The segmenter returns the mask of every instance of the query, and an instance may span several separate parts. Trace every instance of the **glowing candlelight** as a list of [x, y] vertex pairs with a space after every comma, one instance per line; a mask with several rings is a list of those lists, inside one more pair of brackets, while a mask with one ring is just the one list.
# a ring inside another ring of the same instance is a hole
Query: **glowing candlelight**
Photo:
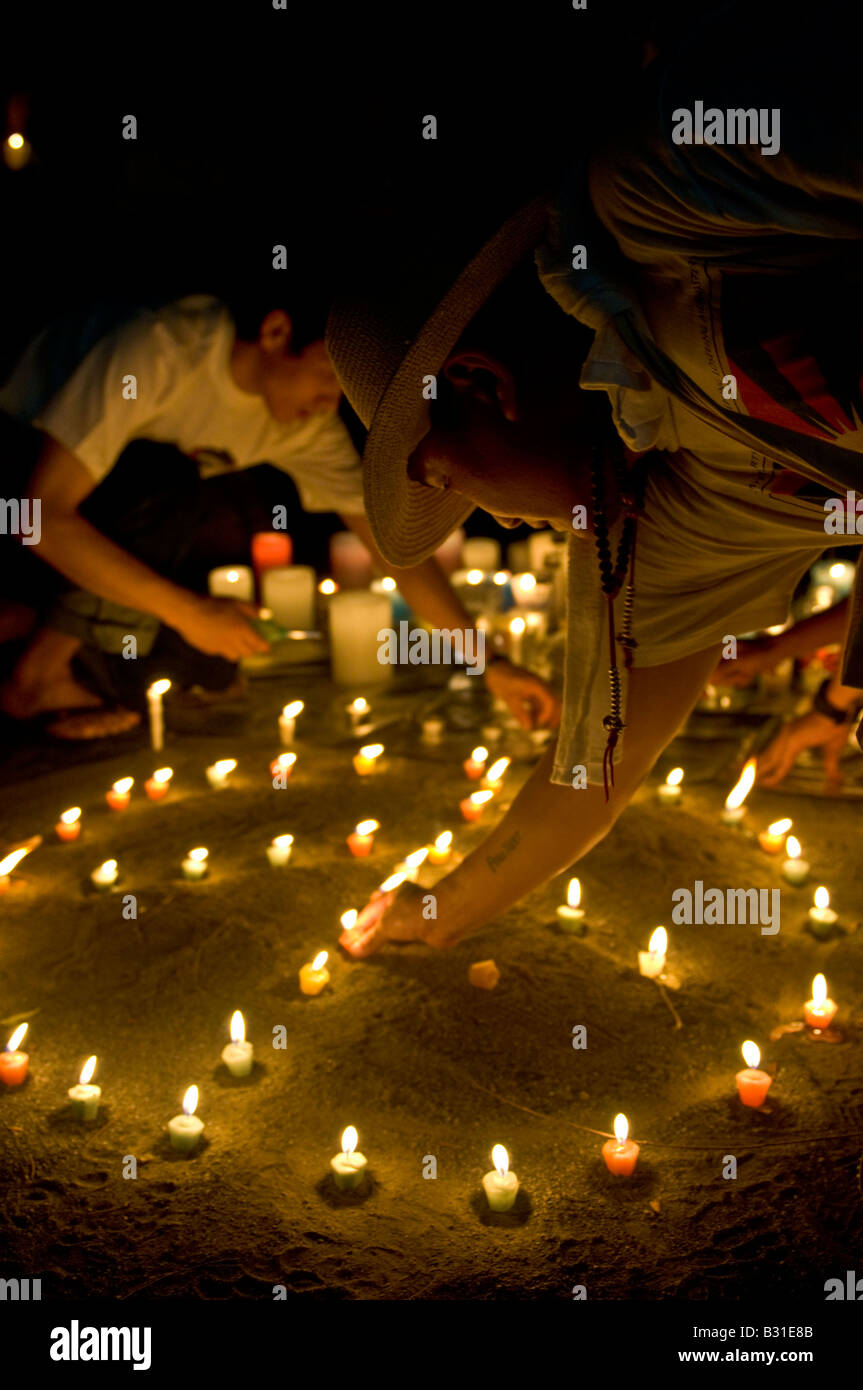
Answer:
[[286, 780], [290, 776], [295, 764], [297, 760], [297, 755], [292, 752], [278, 755], [270, 765], [270, 773], [274, 779]]
[[338, 592], [339, 585], [331, 578], [325, 578], [318, 584], [318, 590], [321, 594], [327, 596]]
[[147, 694], [151, 747], [155, 750], [161, 750], [164, 745], [164, 725], [163, 696], [171, 687], [170, 679], [161, 679], [148, 687]]
[[822, 938], [830, 936], [838, 920], [838, 915], [830, 906], [830, 896], [826, 887], [821, 886], [816, 889], [814, 896], [814, 904], [808, 911], [809, 924], [812, 931], [816, 936]]
[[111, 809], [118, 811], [126, 809], [129, 805], [131, 789], [134, 784], [134, 778], [129, 777], [117, 780], [113, 785], [111, 789], [106, 795], [106, 799]]
[[229, 775], [237, 768], [237, 761], [233, 759], [221, 759], [206, 769], [207, 780], [213, 788], [220, 789], [227, 787]]
[[473, 793], [460, 802], [460, 810], [465, 821], [476, 822], [481, 818], [486, 805], [493, 798], [493, 793], [490, 789]]
[[183, 875], [187, 880], [196, 881], [205, 878], [208, 872], [207, 860], [208, 856], [208, 850], [202, 847], [191, 850], [181, 864]]
[[378, 760], [384, 751], [384, 745], [379, 743], [363, 746], [353, 758], [353, 765], [358, 774], [367, 775], [375, 771]]
[[610, 1173], [621, 1176], [631, 1176], [637, 1162], [640, 1146], [628, 1138], [629, 1128], [627, 1117], [621, 1113], [615, 1117], [613, 1125], [615, 1139], [606, 1141], [602, 1148], [602, 1154]]
[[807, 1025], [817, 1031], [828, 1029], [837, 1010], [837, 1006], [833, 1000], [828, 998], [826, 979], [824, 975], [819, 973], [814, 978], [812, 984], [812, 998], [804, 1004], [804, 1018]]
[[758, 838], [759, 844], [764, 851], [771, 854], [778, 853], [784, 844], [785, 838], [793, 823], [790, 818], [785, 818], [769, 825], [767, 830], [759, 833]]
[[501, 570], [494, 573], [493, 578], [493, 583], [499, 587], [503, 587], [509, 581], [509, 575], [508, 571]]
[[423, 847], [408, 855], [396, 868], [396, 873], [402, 873], [403, 878], [415, 883], [417, 882], [421, 865], [425, 862], [429, 852], [428, 847]]
[[667, 932], [663, 926], [658, 926], [652, 934], [648, 944], [648, 952], [638, 951], [638, 964], [641, 975], [650, 978], [654, 978], [662, 974], [665, 968], [667, 947]]
[[493, 1169], [483, 1176], [482, 1183], [491, 1211], [504, 1212], [510, 1210], [515, 1201], [519, 1187], [517, 1176], [509, 1168], [509, 1156], [504, 1146], [498, 1144], [493, 1147], [492, 1154]]
[[466, 572], [465, 577], [465, 582], [473, 587], [481, 584], [484, 576], [482, 570], [478, 569], [472, 569]]
[[370, 713], [371, 707], [368, 701], [363, 697], [358, 697], [345, 706], [350, 728], [352, 732], [358, 731]]
[[479, 746], [474, 748], [470, 756], [463, 764], [464, 772], [470, 780], [478, 780], [483, 774], [489, 754], [487, 748], [483, 746]]
[[523, 639], [526, 628], [526, 620], [522, 617], [515, 617], [509, 622], [510, 642], [510, 657], [514, 665], [521, 665], [523, 653]]
[[231, 1042], [224, 1047], [220, 1057], [233, 1077], [246, 1077], [251, 1071], [253, 1063], [253, 1045], [245, 1039], [245, 1023], [242, 1013], [238, 1010], [232, 1014], [230, 1025]]
[[116, 882], [118, 877], [118, 863], [115, 858], [104, 862], [90, 874], [91, 881], [96, 888], [101, 891], [110, 890]]
[[148, 798], [153, 801], [161, 801], [167, 794], [173, 774], [173, 769], [166, 767], [155, 770], [145, 784], [145, 791]]
[[742, 1044], [741, 1052], [747, 1065], [747, 1070], [741, 1070], [736, 1076], [738, 1090], [742, 1103], [751, 1108], [758, 1108], [763, 1104], [773, 1077], [759, 1068], [761, 1056], [758, 1046], [749, 1039]]
[[678, 767], [671, 770], [668, 774], [664, 783], [657, 788], [657, 794], [660, 801], [664, 804], [680, 805], [681, 795], [681, 785], [684, 775], [683, 769]]
[[79, 837], [81, 829], [81, 819], [82, 811], [80, 807], [74, 807], [62, 813], [55, 828], [56, 835], [61, 841], [72, 842]]
[[299, 979], [300, 989], [303, 994], [313, 996], [318, 995], [324, 988], [330, 979], [329, 973], [325, 967], [328, 956], [328, 951], [320, 951], [311, 963], [304, 965], [299, 972]]
[[580, 907], [581, 897], [581, 887], [579, 878], [575, 877], [569, 881], [567, 889], [567, 902], [558, 906], [555, 913], [563, 930], [581, 935], [584, 933], [585, 911]]
[[81, 1070], [78, 1084], [69, 1089], [68, 1096], [71, 1101], [74, 1117], [82, 1121], [93, 1121], [97, 1116], [101, 1094], [101, 1087], [90, 1083], [97, 1064], [97, 1057], [93, 1055], [85, 1062]]
[[501, 788], [503, 776], [512, 761], [510, 757], [500, 757], [487, 770], [482, 782], [482, 788], [496, 792]]
[[267, 857], [272, 867], [284, 867], [289, 861], [291, 856], [294, 837], [290, 834], [284, 834], [274, 838], [267, 848]]
[[336, 1186], [341, 1190], [353, 1190], [359, 1187], [367, 1166], [367, 1160], [363, 1154], [357, 1151], [358, 1135], [354, 1126], [348, 1126], [343, 1133], [341, 1139], [341, 1152], [331, 1160], [331, 1168]]
[[0, 1055], [0, 1079], [6, 1086], [16, 1086], [21, 1084], [26, 1077], [29, 1059], [28, 1054], [18, 1049], [29, 1028], [26, 1022], [17, 1027], [7, 1042], [5, 1050]]
[[436, 839], [430, 848], [428, 857], [430, 863], [438, 864], [442, 864], [446, 862], [450, 856], [453, 837], [452, 831], [443, 831]]
[[173, 1117], [168, 1126], [170, 1141], [173, 1147], [181, 1152], [187, 1153], [193, 1150], [198, 1142], [204, 1127], [203, 1123], [195, 1114], [199, 1097], [198, 1086], [192, 1086], [186, 1091], [182, 1105], [183, 1114]]
[[302, 711], [304, 707], [303, 701], [297, 700], [285, 705], [279, 718], [279, 728], [280, 740], [283, 746], [289, 746], [293, 744], [295, 734], [296, 718]]
[[752, 758], [747, 761], [743, 769], [739, 780], [726, 799], [725, 804], [721, 817], [723, 823], [730, 825], [739, 825], [745, 814], [743, 803], [750, 791], [754, 783], [756, 774], [756, 760]]
[[403, 871], [396, 871], [391, 875], [382, 883], [377, 891], [382, 895], [393, 891], [401, 885], [405, 880], [407, 876]]
[[533, 600], [537, 584], [536, 576], [530, 572], [521, 572], [514, 575], [512, 586], [513, 596], [516, 604], [520, 606], [529, 605]]
[[380, 828], [378, 822], [372, 818], [357, 823], [354, 831], [347, 838], [347, 843], [351, 854], [355, 857], [365, 857], [370, 854], [374, 840], [374, 832]]
[[349, 909], [342, 914], [340, 918], [340, 924], [344, 932], [352, 931], [355, 926], [358, 916], [358, 911], [355, 909]]
[[786, 840], [785, 849], [787, 857], [782, 864], [782, 875], [792, 886], [800, 886], [807, 880], [810, 870], [810, 864], [801, 857], [801, 845], [795, 836], [789, 835]]

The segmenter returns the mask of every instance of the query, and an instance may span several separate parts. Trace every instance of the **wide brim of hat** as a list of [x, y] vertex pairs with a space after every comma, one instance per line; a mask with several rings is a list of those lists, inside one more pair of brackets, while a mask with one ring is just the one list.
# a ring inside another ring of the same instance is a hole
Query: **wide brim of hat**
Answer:
[[535, 199], [506, 221], [468, 264], [415, 337], [380, 400], [369, 429], [363, 456], [363, 482], [366, 513], [377, 545], [385, 559], [394, 566], [411, 567], [427, 559], [474, 510], [476, 505], [456, 492], [433, 488], [407, 478], [408, 458], [430, 428], [430, 408], [423, 396], [423, 379], [438, 374], [470, 321], [490, 296], [541, 239], [546, 225], [548, 200], [544, 197]]

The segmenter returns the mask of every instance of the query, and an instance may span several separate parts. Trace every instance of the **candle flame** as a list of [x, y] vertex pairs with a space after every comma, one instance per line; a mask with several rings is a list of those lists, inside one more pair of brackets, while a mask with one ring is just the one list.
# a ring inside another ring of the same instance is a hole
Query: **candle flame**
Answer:
[[478, 746], [471, 752], [471, 760], [476, 763], [484, 763], [489, 756], [488, 749], [482, 746]]
[[237, 761], [233, 759], [216, 760], [218, 761], [214, 765], [214, 770], [219, 776], [224, 776], [233, 771], [237, 766]]
[[684, 770], [678, 767], [671, 770], [666, 777], [666, 785], [672, 787], [680, 785], [684, 776]]
[[312, 971], [316, 972], [321, 971], [324, 967], [328, 958], [328, 952], [324, 950], [317, 954], [312, 963]]
[[342, 1154], [346, 1157], [350, 1157], [356, 1149], [358, 1141], [357, 1129], [353, 1126], [348, 1126], [343, 1133], [341, 1138]]
[[502, 586], [506, 584], [508, 577], [508, 573], [505, 571], [498, 571], [493, 576], [493, 583], [498, 586]]
[[9, 875], [16, 866], [26, 855], [30, 850], [25, 847], [14, 851], [4, 858], [0, 863], [0, 877], [5, 877]]
[[8, 137], [7, 142], [8, 146], [13, 149], [19, 149], [23, 148], [24, 142], [23, 136], [19, 133], [13, 133]]
[[748, 1040], [742, 1044], [741, 1050], [744, 1060], [749, 1068], [753, 1069], [758, 1068], [760, 1062], [761, 1056], [760, 1050], [754, 1041]]
[[233, 583], [237, 582], [240, 577], [238, 570], [228, 570], [226, 576], [227, 582]]
[[367, 745], [360, 748], [359, 753], [361, 757], [367, 760], [373, 760], [380, 756], [384, 751], [384, 745], [379, 743], [377, 744]]
[[378, 822], [373, 819], [368, 819], [356, 824], [355, 831], [358, 835], [365, 836], [370, 835], [380, 828]]
[[273, 838], [272, 846], [279, 848], [286, 848], [292, 844], [294, 840], [293, 834], [284, 834]]
[[785, 848], [788, 858], [793, 859], [799, 858], [801, 854], [801, 847], [799, 842], [796, 837], [789, 835], [787, 839]]
[[380, 892], [385, 893], [392, 891], [399, 886], [405, 881], [406, 875], [404, 872], [395, 872], [380, 885]]
[[515, 617], [510, 621], [509, 628], [511, 634], [518, 636], [524, 633], [526, 626], [525, 618], [520, 617]]
[[343, 929], [347, 931], [352, 930], [357, 920], [358, 914], [357, 909], [351, 909], [344, 912], [340, 918], [340, 922]]
[[435, 849], [440, 852], [448, 850], [452, 843], [453, 835], [452, 831], [443, 831], [436, 839], [434, 843]]
[[284, 753], [279, 755], [276, 760], [277, 764], [281, 769], [285, 770], [293, 766], [297, 758], [296, 753]]
[[580, 881], [576, 876], [569, 881], [567, 892], [567, 903], [570, 908], [575, 909], [579, 907], [581, 899], [581, 888]]
[[352, 701], [349, 707], [354, 713], [359, 714], [368, 712], [370, 707], [367, 701], [364, 697], [358, 697]]
[[474, 569], [467, 572], [466, 577], [466, 582], [473, 586], [478, 585], [482, 582], [483, 576], [483, 572], [478, 569]]
[[321, 581], [318, 587], [320, 593], [327, 595], [330, 595], [337, 592], [338, 587], [334, 580], [328, 578]]
[[60, 820], [63, 824], [70, 825], [80, 818], [82, 811], [80, 807], [73, 807], [61, 814]]
[[651, 935], [648, 946], [648, 950], [652, 954], [664, 956], [667, 950], [667, 930], [662, 926], [658, 926]]
[[6, 1046], [6, 1050], [10, 1052], [16, 1051], [28, 1030], [28, 1025], [25, 1021], [12, 1034]]
[[726, 799], [725, 804], [726, 809], [731, 810], [739, 808], [749, 793], [754, 783], [756, 772], [756, 762], [755, 758], [750, 758], [744, 766], [739, 780]]
[[424, 847], [415, 851], [406, 857], [405, 862], [410, 869], [417, 868], [424, 862], [429, 852], [428, 847]]
[[822, 1007], [827, 997], [827, 988], [826, 979], [824, 975], [820, 973], [814, 977], [812, 985], [812, 1001], [816, 1007]]
[[156, 697], [160, 697], [168, 691], [171, 687], [171, 680], [164, 678], [155, 682], [148, 688], [147, 693], [148, 697], [152, 698]]
[[623, 1145], [626, 1141], [628, 1137], [629, 1129], [628, 1119], [623, 1113], [619, 1113], [614, 1120], [613, 1127], [615, 1136], [619, 1145]]
[[768, 826], [768, 834], [775, 837], [782, 837], [789, 831], [793, 823], [790, 818], [785, 818], [773, 823]]
[[203, 862], [208, 856], [208, 849], [202, 847], [194, 849], [189, 852], [188, 858], [196, 862]]
[[230, 1034], [232, 1043], [237, 1044], [245, 1042], [245, 1025], [244, 1018], [241, 1011], [238, 1010], [233, 1013], [230, 1023]]
[[199, 1096], [199, 1091], [197, 1086], [193, 1085], [187, 1089], [183, 1100], [182, 1107], [184, 1113], [188, 1116], [193, 1115], [197, 1107]]
[[482, 806], [492, 798], [493, 794], [490, 790], [476, 792], [471, 794], [469, 800], [475, 806]]
[[512, 758], [506, 757], [502, 757], [497, 760], [487, 769], [486, 776], [488, 782], [493, 783], [499, 782], [510, 764]]
[[531, 573], [521, 573], [517, 578], [517, 584], [521, 591], [526, 593], [531, 591], [536, 587], [537, 581], [535, 576]]
[[104, 861], [100, 867], [101, 873], [107, 877], [109, 877], [113, 875], [117, 868], [117, 863], [116, 859], [111, 859], [107, 861]]
[[152, 780], [160, 785], [170, 782], [173, 776], [173, 769], [169, 767], [156, 770], [153, 774]]
[[507, 1174], [509, 1167], [509, 1156], [507, 1150], [503, 1145], [498, 1144], [493, 1147], [492, 1154], [492, 1161], [497, 1172], [501, 1178]]
[[815, 907], [822, 910], [829, 907], [830, 897], [828, 889], [824, 886], [820, 886], [815, 890], [814, 899], [814, 903]]
[[113, 784], [112, 789], [115, 793], [122, 795], [130, 791], [134, 783], [134, 778], [129, 777], [118, 780]]
[[283, 707], [282, 716], [286, 719], [293, 719], [301, 713], [304, 707], [304, 702], [300, 700], [296, 700]]
[[842, 562], [837, 562], [830, 566], [828, 573], [830, 578], [837, 580], [841, 580], [847, 577], [849, 566]]
[[97, 1058], [94, 1054], [83, 1064], [79, 1078], [79, 1084], [84, 1085], [89, 1084], [94, 1073], [97, 1062]]
[[384, 576], [381, 581], [381, 587], [384, 591], [391, 592], [397, 588], [397, 582], [392, 576]]

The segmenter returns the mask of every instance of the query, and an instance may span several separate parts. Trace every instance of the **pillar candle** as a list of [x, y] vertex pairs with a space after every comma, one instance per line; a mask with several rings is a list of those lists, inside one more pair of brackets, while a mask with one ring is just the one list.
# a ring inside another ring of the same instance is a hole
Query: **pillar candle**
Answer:
[[303, 701], [297, 700], [284, 706], [278, 721], [281, 745], [288, 747], [292, 745], [294, 740], [297, 716], [301, 713], [304, 707]]
[[106, 799], [112, 810], [119, 811], [124, 810], [129, 806], [131, 789], [134, 783], [134, 778], [129, 777], [117, 780], [106, 795]]
[[186, 1153], [191, 1152], [197, 1145], [204, 1127], [203, 1123], [194, 1113], [197, 1107], [199, 1095], [197, 1086], [190, 1086], [186, 1092], [183, 1102], [183, 1114], [173, 1117], [168, 1126], [170, 1142], [176, 1150]]
[[748, 1068], [737, 1073], [736, 1080], [739, 1095], [743, 1104], [751, 1108], [758, 1108], [763, 1104], [773, 1078], [767, 1073], [759, 1069], [760, 1051], [756, 1043], [747, 1040], [742, 1046], [742, 1053]]
[[271, 610], [275, 621], [285, 629], [307, 631], [314, 627], [316, 581], [315, 571], [309, 566], [290, 566], [285, 568], [268, 569], [263, 575], [261, 583], [262, 603]]
[[339, 685], [366, 685], [379, 684], [392, 678], [394, 671], [393, 663], [379, 661], [380, 631], [392, 631], [391, 604], [387, 595], [360, 591], [334, 594], [329, 606], [330, 655], [333, 681]]
[[251, 568], [244, 565], [217, 567], [208, 574], [208, 587], [210, 596], [225, 598], [246, 602], [254, 602], [254, 576]]
[[162, 749], [164, 745], [164, 723], [163, 696], [170, 689], [171, 681], [165, 678], [150, 685], [147, 692], [151, 748], [157, 751]]
[[243, 1077], [250, 1074], [253, 1063], [253, 1045], [245, 1039], [245, 1026], [242, 1013], [238, 1009], [232, 1016], [230, 1026], [231, 1042], [224, 1047], [221, 1053], [221, 1059], [233, 1077]]
[[157, 769], [145, 783], [145, 791], [148, 798], [153, 801], [160, 801], [165, 798], [168, 792], [173, 774], [173, 770], [169, 767]]
[[283, 532], [272, 530], [253, 534], [251, 542], [251, 556], [253, 569], [259, 585], [265, 572], [274, 568], [283, 568], [291, 565], [293, 551], [292, 538]]
[[321, 992], [330, 980], [330, 975], [326, 968], [326, 962], [328, 958], [328, 952], [322, 951], [316, 956], [312, 962], [301, 967], [299, 974], [300, 991], [304, 994], [310, 996], [316, 996]]
[[331, 1168], [336, 1186], [341, 1190], [354, 1190], [360, 1186], [367, 1166], [367, 1160], [363, 1154], [357, 1151], [358, 1136], [356, 1130], [352, 1125], [344, 1130], [341, 1141], [342, 1149], [331, 1161]]
[[502, 1212], [510, 1210], [515, 1201], [519, 1187], [517, 1176], [509, 1170], [509, 1157], [504, 1145], [495, 1145], [492, 1151], [492, 1160], [495, 1167], [483, 1176], [482, 1183], [489, 1206], [493, 1211]]
[[6, 1045], [5, 1049], [0, 1055], [0, 1081], [9, 1086], [21, 1085], [26, 1077], [29, 1059], [28, 1054], [18, 1049], [28, 1029], [28, 1023], [22, 1023], [13, 1033]]
[[473, 537], [465, 540], [462, 549], [461, 564], [464, 569], [476, 569], [486, 572], [492, 572], [499, 569], [501, 564], [501, 547], [499, 542], [493, 538], [481, 537]]
[[70, 842], [76, 840], [80, 834], [81, 828], [81, 807], [74, 807], [61, 814], [59, 821], [55, 828], [56, 835], [61, 841]]
[[613, 1127], [616, 1139], [608, 1139], [602, 1148], [602, 1155], [610, 1173], [621, 1176], [631, 1176], [637, 1162], [640, 1146], [628, 1138], [628, 1121], [625, 1115], [619, 1113], [615, 1118]]
[[83, 1065], [78, 1084], [69, 1089], [68, 1096], [72, 1105], [73, 1115], [81, 1121], [91, 1121], [96, 1119], [101, 1095], [101, 1087], [90, 1082], [94, 1073], [97, 1061], [96, 1056], [91, 1056]]

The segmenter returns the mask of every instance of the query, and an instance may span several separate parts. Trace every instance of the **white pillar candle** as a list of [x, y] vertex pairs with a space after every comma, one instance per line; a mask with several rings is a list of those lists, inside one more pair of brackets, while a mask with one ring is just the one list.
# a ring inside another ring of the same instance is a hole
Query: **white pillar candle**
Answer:
[[111, 888], [116, 882], [118, 875], [118, 866], [117, 861], [112, 859], [105, 862], [91, 873], [91, 881], [95, 887], [101, 891], [105, 891]]
[[361, 539], [353, 531], [342, 531], [334, 534], [330, 539], [330, 570], [333, 578], [342, 588], [355, 589], [367, 587], [372, 581], [374, 564], [372, 555]]
[[245, 1039], [245, 1026], [243, 1016], [240, 1011], [235, 1011], [232, 1016], [230, 1026], [231, 1042], [224, 1047], [221, 1054], [221, 1058], [233, 1077], [246, 1077], [251, 1071], [253, 1063], [253, 1045]]
[[168, 1126], [170, 1141], [174, 1148], [182, 1152], [190, 1152], [197, 1145], [204, 1127], [203, 1122], [193, 1113], [197, 1107], [199, 1093], [197, 1086], [192, 1086], [186, 1092], [183, 1103], [183, 1114], [172, 1118]]
[[235, 770], [237, 763], [235, 759], [224, 759], [218, 761], [206, 769], [207, 779], [211, 786], [217, 789], [227, 787], [229, 775]]
[[73, 1108], [73, 1112], [76, 1118], [83, 1121], [93, 1121], [97, 1116], [99, 1102], [101, 1095], [101, 1089], [98, 1085], [90, 1084], [92, 1076], [95, 1070], [97, 1060], [96, 1056], [91, 1056], [83, 1066], [80, 1074], [79, 1083], [67, 1092]]
[[315, 571], [307, 566], [289, 566], [267, 570], [262, 577], [262, 604], [272, 612], [273, 618], [281, 627], [289, 631], [293, 630], [310, 631], [314, 626], [316, 579]]
[[664, 971], [666, 962], [667, 940], [667, 933], [664, 927], [659, 926], [655, 929], [648, 944], [648, 951], [638, 951], [638, 962], [640, 975], [650, 978], [656, 978]]
[[391, 603], [388, 595], [365, 592], [348, 592], [334, 595], [329, 606], [329, 620], [332, 678], [339, 685], [364, 685], [379, 684], [392, 678], [394, 671], [393, 664], [379, 662], [380, 632], [392, 629]]
[[360, 1185], [367, 1166], [367, 1160], [364, 1155], [356, 1150], [358, 1136], [355, 1127], [349, 1125], [343, 1133], [341, 1141], [342, 1151], [331, 1160], [331, 1167], [336, 1185], [340, 1190], [354, 1190]]
[[461, 566], [467, 570], [475, 569], [486, 572], [492, 572], [498, 570], [501, 564], [501, 550], [500, 543], [493, 538], [481, 537], [465, 539], [462, 549]]
[[274, 867], [283, 867], [290, 861], [294, 836], [286, 834], [274, 838], [267, 848], [267, 855], [270, 865]]
[[162, 697], [172, 685], [169, 679], [161, 679], [150, 686], [147, 691], [151, 747], [155, 750], [161, 750], [164, 745], [164, 721]]
[[304, 705], [303, 701], [298, 700], [285, 705], [279, 718], [279, 733], [282, 746], [291, 746], [294, 740], [296, 721], [297, 716], [302, 712]]
[[492, 1160], [495, 1166], [493, 1170], [483, 1176], [482, 1183], [491, 1211], [504, 1212], [510, 1210], [515, 1201], [519, 1187], [518, 1179], [514, 1173], [509, 1170], [509, 1158], [506, 1149], [501, 1145], [495, 1145], [492, 1151]]
[[208, 579], [209, 594], [213, 597], [224, 597], [246, 602], [254, 602], [254, 574], [249, 566], [240, 565], [219, 567], [209, 572]]
[[205, 848], [197, 848], [190, 851], [182, 863], [182, 870], [184, 878], [191, 881], [201, 880], [207, 876], [208, 870], [207, 860], [209, 851]]

